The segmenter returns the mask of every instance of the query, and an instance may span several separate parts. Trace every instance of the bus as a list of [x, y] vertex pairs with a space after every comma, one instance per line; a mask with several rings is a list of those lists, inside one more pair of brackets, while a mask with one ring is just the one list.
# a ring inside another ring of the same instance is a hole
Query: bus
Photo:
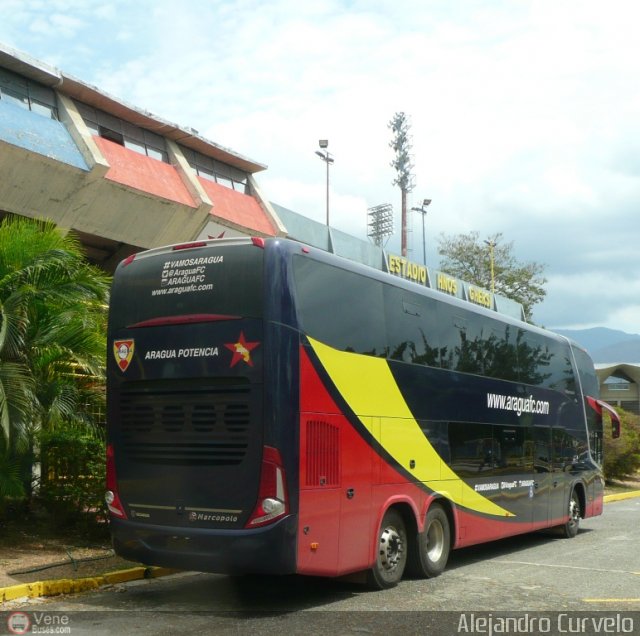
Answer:
[[444, 571], [450, 550], [551, 527], [568, 537], [576, 536], [581, 519], [603, 513], [603, 411], [611, 411], [613, 434], [619, 434], [619, 418], [598, 396], [598, 381], [588, 354], [566, 338], [392, 275], [287, 239], [234, 238], [201, 241], [143, 251], [120, 262], [113, 280], [108, 329], [107, 410], [107, 499], [114, 550], [122, 557], [145, 564], [218, 573], [297, 574], [334, 577], [363, 572], [373, 589], [394, 587], [404, 576], [433, 577]]

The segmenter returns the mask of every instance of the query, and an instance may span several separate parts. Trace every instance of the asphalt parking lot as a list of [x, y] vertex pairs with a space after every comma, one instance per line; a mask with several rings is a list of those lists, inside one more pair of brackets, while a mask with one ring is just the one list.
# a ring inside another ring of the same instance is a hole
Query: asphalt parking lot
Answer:
[[[577, 538], [567, 540], [539, 532], [453, 552], [447, 569], [439, 578], [427, 580], [405, 580], [394, 589], [374, 593], [353, 582], [296, 577], [236, 577], [191, 573], [114, 585], [95, 592], [56, 598], [14, 602], [6, 609], [28, 612], [67, 613], [76, 622], [75, 633], [118, 633], [126, 624], [135, 625], [137, 635], [206, 630], [215, 624], [215, 633], [319, 633], [377, 633], [403, 626], [406, 633], [428, 633], [421, 630], [431, 624], [433, 634], [437, 626], [457, 624], [461, 616], [501, 616], [505, 613], [534, 617], [564, 613], [579, 620], [598, 610], [601, 616], [616, 615], [635, 619], [633, 629], [640, 629], [640, 498], [608, 503], [603, 516], [583, 521]], [[81, 622], [92, 620], [90, 631], [83, 632]], [[619, 633], [624, 633], [623, 625], [618, 623]]]

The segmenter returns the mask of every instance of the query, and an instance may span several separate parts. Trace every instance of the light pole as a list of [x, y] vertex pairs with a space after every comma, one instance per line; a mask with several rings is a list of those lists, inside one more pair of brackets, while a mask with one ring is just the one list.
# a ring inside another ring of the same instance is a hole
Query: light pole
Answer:
[[485, 244], [489, 247], [490, 258], [491, 276], [491, 291], [494, 296], [495, 294], [495, 284], [494, 261], [494, 252], [496, 245], [496, 241], [484, 240]]
[[329, 166], [334, 162], [334, 158], [331, 155], [327, 149], [328, 147], [328, 140], [319, 140], [319, 147], [323, 150], [316, 151], [316, 155], [318, 155], [326, 164], [326, 224], [329, 228]]
[[424, 199], [421, 207], [412, 207], [412, 210], [422, 213], [422, 227], [423, 249], [423, 263], [426, 267], [426, 249], [425, 226], [425, 219], [427, 212], [427, 206], [431, 203], [432, 199]]

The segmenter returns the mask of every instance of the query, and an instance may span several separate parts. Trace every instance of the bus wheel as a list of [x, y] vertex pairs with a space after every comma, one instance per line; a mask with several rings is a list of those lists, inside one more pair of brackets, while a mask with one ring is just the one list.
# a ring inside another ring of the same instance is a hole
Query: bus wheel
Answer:
[[428, 510], [425, 523], [425, 528], [422, 533], [416, 534], [415, 543], [410, 553], [407, 568], [412, 575], [421, 578], [432, 578], [442, 573], [445, 568], [450, 551], [451, 540], [449, 518], [441, 505], [433, 504]]
[[407, 535], [404, 520], [397, 510], [391, 509], [384, 516], [378, 536], [377, 555], [374, 566], [368, 573], [368, 585], [375, 589], [386, 589], [396, 586], [402, 578], [407, 560]]
[[580, 509], [580, 500], [575, 489], [574, 489], [569, 500], [568, 511], [569, 515], [569, 519], [562, 527], [563, 533], [566, 538], [572, 538], [577, 535], [579, 528], [581, 510]]

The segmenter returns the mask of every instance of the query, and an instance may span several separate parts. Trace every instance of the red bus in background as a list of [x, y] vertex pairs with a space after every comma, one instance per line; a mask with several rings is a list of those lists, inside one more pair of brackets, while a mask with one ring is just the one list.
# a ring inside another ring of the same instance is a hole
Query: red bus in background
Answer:
[[429, 578], [443, 572], [451, 549], [554, 526], [569, 538], [577, 535], [580, 519], [601, 514], [603, 505], [602, 446], [603, 420], [596, 375], [587, 353], [563, 337], [313, 248], [282, 239], [220, 239], [150, 250], [122, 261], [114, 276], [109, 321], [107, 494], [114, 548], [123, 557], [148, 564], [220, 573], [261, 573], [336, 576], [366, 571], [370, 585], [382, 589], [397, 584], [405, 572]]

